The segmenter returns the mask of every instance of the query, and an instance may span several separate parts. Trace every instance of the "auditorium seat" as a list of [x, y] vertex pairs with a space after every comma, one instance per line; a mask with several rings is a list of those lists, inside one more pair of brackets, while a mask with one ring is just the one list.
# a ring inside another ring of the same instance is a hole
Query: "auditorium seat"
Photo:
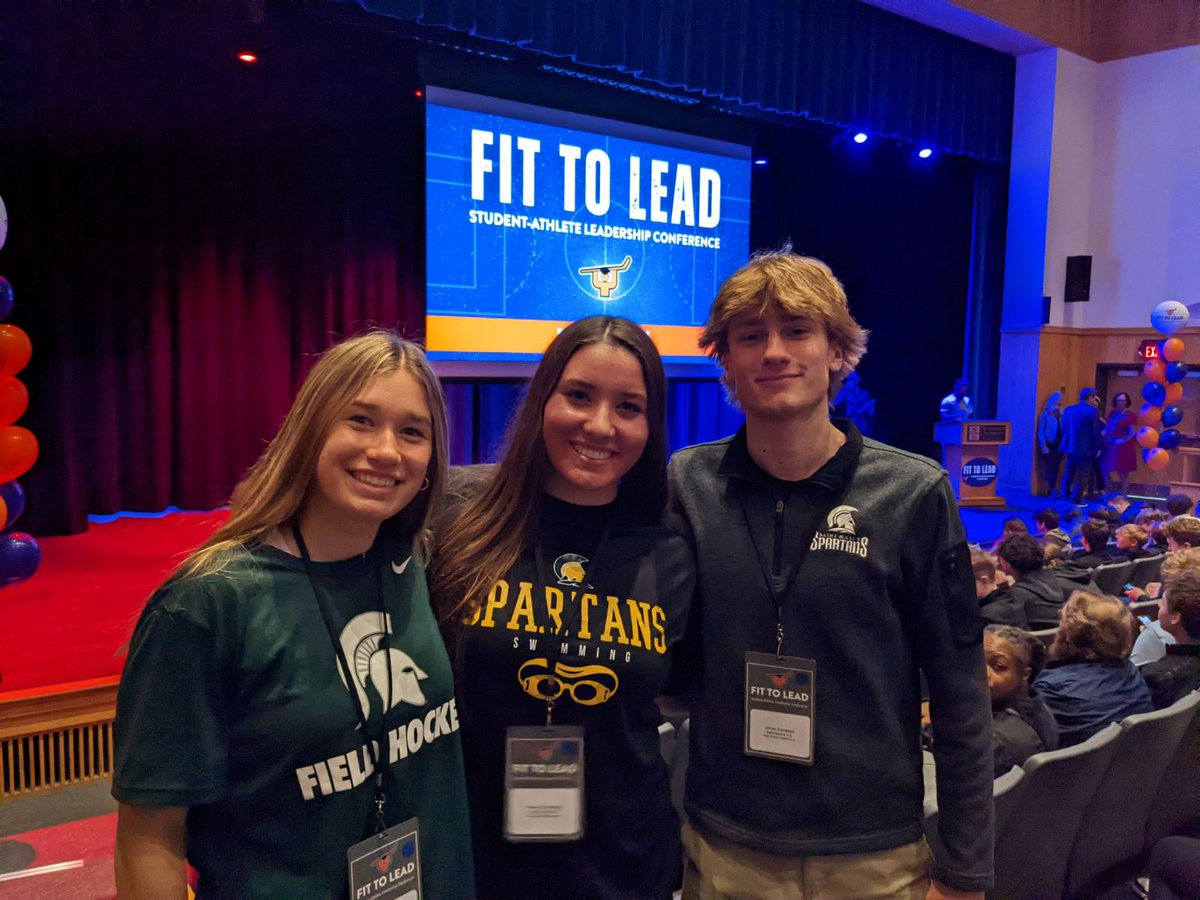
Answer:
[[1185, 728], [1184, 735], [1157, 791], [1146, 828], [1145, 845], [1151, 848], [1164, 837], [1175, 834], [1200, 834], [1200, 691], [1196, 691], [1175, 703], [1171, 709], [1190, 702], [1193, 713], [1192, 721]]
[[658, 727], [660, 747], [660, 753], [669, 767], [671, 763], [676, 737], [676, 729], [669, 721], [663, 721]]
[[1162, 564], [1165, 558], [1165, 553], [1155, 556], [1147, 557], [1134, 561], [1132, 571], [1127, 580], [1136, 587], [1144, 589], [1148, 584], [1159, 580]]
[[1137, 875], [1148, 854], [1149, 847], [1145, 846], [1145, 830], [1160, 783], [1188, 728], [1193, 722], [1200, 697], [1199, 692], [1163, 710], [1129, 716], [1120, 723], [1122, 733], [1107, 771], [1087, 806], [1070, 855], [1066, 896], [1082, 900], [1098, 896], [1105, 890]]
[[1109, 595], [1120, 596], [1124, 593], [1124, 586], [1129, 580], [1137, 561], [1126, 561], [1098, 566], [1090, 571], [1092, 579], [1102, 592]]
[[[1025, 774], [1020, 766], [1013, 766], [1007, 773], [995, 779], [993, 787], [994, 821], [994, 833], [999, 834], [1011, 817], [1019, 799]], [[942, 844], [938, 827], [939, 817], [936, 802], [926, 801], [924, 825], [927, 842], [936, 855], [940, 855]]]
[[1087, 804], [1107, 771], [1122, 733], [1121, 727], [1114, 722], [1086, 741], [1072, 747], [1035, 754], [1023, 766], [1025, 773], [1015, 803], [1004, 826], [996, 830], [995, 869], [997, 882], [988, 897], [1015, 900], [1022, 898], [1057, 898], [1064, 895], [1070, 853]]
[[686, 822], [686, 815], [684, 811], [684, 790], [686, 773], [689, 757], [690, 727], [690, 719], [684, 719], [677, 728], [670, 766], [671, 780], [671, 797], [681, 823]]
[[1037, 638], [1048, 648], [1052, 644], [1057, 632], [1057, 628], [1043, 629], [1029, 632], [1030, 634]]

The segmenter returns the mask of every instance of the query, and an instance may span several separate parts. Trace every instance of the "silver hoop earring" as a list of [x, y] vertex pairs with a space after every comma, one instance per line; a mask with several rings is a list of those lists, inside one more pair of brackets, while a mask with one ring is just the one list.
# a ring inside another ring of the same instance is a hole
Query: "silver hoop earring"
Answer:
[[423, 481], [422, 485], [419, 489], [419, 492], [427, 490], [430, 486], [430, 481], [428, 477], [425, 477]]

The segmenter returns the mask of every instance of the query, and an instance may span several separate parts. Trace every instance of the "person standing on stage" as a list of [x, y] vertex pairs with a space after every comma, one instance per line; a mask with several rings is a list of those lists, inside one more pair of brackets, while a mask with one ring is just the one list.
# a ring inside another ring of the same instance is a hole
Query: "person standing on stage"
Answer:
[[960, 378], [955, 382], [953, 392], [942, 399], [940, 406], [940, 418], [942, 422], [961, 421], [969, 420], [974, 414], [974, 410], [971, 399], [967, 394], [970, 385], [968, 379]]
[[1102, 490], [1106, 490], [1110, 480], [1118, 482], [1118, 489], [1123, 495], [1127, 489], [1128, 475], [1137, 468], [1136, 444], [1133, 440], [1137, 432], [1136, 417], [1130, 408], [1131, 402], [1129, 394], [1122, 392], [1113, 397], [1113, 407], [1103, 432], [1105, 443], [1102, 466]]
[[1095, 388], [1085, 387], [1079, 392], [1079, 401], [1063, 410], [1061, 421], [1062, 438], [1060, 449], [1066, 458], [1066, 465], [1061, 491], [1064, 498], [1079, 504], [1088, 487], [1093, 463], [1098, 457], [1103, 448], [1097, 427], [1099, 398]]
[[1062, 392], [1054, 391], [1048, 397], [1038, 418], [1037, 429], [1037, 437], [1040, 462], [1047, 495], [1054, 497], [1058, 495], [1058, 475], [1061, 462], [1060, 442], [1061, 438]]
[[[669, 773], [660, 751], [658, 695], [669, 692], [668, 677], [685, 631], [696, 576], [685, 540], [661, 524], [666, 502], [665, 378], [660, 356], [645, 331], [627, 319], [596, 315], [570, 324], [548, 345], [513, 421], [502, 460], [492, 470], [461, 472], [449, 491], [462, 497], [439, 531], [431, 578], [434, 601], [454, 650], [480, 898], [671, 898], [682, 877], [678, 819], [671, 802]], [[582, 757], [583, 764], [551, 784], [530, 784], [523, 764], [548, 759], [569, 765]]]
[[[805, 885], [823, 884], [822, 897], [982, 897], [992, 878], [992, 785], [991, 714], [971, 558], [947, 475], [933, 461], [866, 439], [849, 421], [828, 419], [830, 387], [863, 357], [867, 334], [850, 315], [842, 286], [823, 262], [794, 255], [789, 248], [759, 254], [720, 287], [700, 343], [720, 363], [729, 396], [746, 412], [746, 425], [731, 438], [679, 450], [668, 466], [672, 512], [691, 541], [697, 561], [698, 699], [691, 704], [691, 749], [686, 781], [685, 897], [803, 897]], [[921, 828], [923, 797], [919, 669], [927, 676], [936, 743], [941, 848], [931, 864]]]
[[424, 569], [431, 518], [446, 484], [447, 423], [442, 392], [420, 349], [391, 332], [377, 331], [342, 342], [326, 352], [309, 373], [280, 430], [236, 489], [228, 521], [168, 578], [146, 605], [133, 636], [118, 695], [113, 795], [119, 802], [115, 857], [116, 884], [122, 898], [185, 897], [187, 863], [199, 872], [199, 897], [347, 897], [348, 886], [387, 872], [397, 886], [418, 877], [427, 897], [464, 898], [474, 896], [463, 762], [450, 663], [429, 603]]

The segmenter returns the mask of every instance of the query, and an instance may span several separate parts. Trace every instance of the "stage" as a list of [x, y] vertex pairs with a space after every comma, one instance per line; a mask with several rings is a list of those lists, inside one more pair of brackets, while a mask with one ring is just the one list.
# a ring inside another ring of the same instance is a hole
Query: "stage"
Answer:
[[[42, 693], [75, 683], [90, 683], [119, 676], [123, 662], [123, 650], [145, 601], [163, 578], [225, 519], [225, 511], [199, 512], [173, 511], [152, 517], [123, 515], [106, 521], [92, 521], [87, 531], [79, 535], [41, 539], [43, 558], [39, 571], [29, 582], [0, 591], [0, 611], [5, 626], [0, 631], [0, 703], [16, 694]], [[1051, 503], [1045, 498], [1010, 494], [1004, 507], [962, 509], [962, 517], [970, 540], [987, 545], [1000, 535], [1005, 518], [1020, 516], [1035, 533], [1031, 513]], [[1062, 510], [1070, 504], [1054, 504]]]

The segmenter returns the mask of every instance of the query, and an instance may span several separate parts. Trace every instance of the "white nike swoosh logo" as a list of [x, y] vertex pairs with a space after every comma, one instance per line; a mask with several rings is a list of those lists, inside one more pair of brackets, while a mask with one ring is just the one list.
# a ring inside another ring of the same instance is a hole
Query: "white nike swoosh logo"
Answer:
[[411, 560], [411, 556], [409, 556], [402, 563], [398, 564], [394, 561], [391, 564], [394, 573], [398, 575], [403, 574], [407, 568], [408, 565]]

